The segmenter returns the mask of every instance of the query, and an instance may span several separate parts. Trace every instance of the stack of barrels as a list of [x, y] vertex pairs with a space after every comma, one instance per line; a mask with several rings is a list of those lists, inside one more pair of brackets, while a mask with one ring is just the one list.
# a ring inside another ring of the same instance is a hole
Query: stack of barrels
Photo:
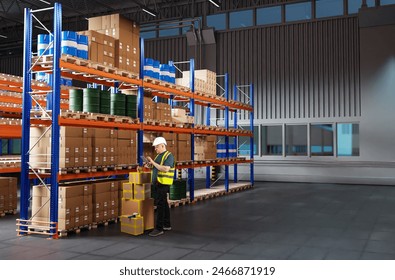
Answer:
[[128, 116], [132, 118], [137, 118], [137, 95], [127, 95], [120, 93], [112, 93], [94, 88], [86, 88], [84, 89], [69, 89], [69, 110], [74, 111], [108, 114], [120, 116]]

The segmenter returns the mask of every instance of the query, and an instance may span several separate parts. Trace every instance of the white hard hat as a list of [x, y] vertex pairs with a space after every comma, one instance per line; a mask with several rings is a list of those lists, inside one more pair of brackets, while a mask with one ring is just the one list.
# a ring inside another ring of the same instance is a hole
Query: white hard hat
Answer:
[[156, 146], [160, 144], [164, 144], [167, 145], [167, 143], [164, 137], [159, 137], [155, 138], [155, 139], [152, 146]]

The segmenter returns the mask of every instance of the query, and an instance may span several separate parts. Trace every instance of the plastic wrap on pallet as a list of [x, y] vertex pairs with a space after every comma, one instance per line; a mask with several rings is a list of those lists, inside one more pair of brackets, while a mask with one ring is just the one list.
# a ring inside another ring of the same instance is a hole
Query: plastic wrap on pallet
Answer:
[[77, 50], [78, 46], [77, 41], [77, 33], [73, 31], [62, 31], [61, 40], [61, 50], [62, 54], [66, 54], [74, 56], [77, 56]]
[[88, 59], [88, 36], [84, 35], [77, 34], [77, 56], [83, 59]]

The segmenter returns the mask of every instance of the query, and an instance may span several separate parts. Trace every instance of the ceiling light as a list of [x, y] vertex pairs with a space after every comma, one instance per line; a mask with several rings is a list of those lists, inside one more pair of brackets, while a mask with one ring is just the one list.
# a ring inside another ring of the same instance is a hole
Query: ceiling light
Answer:
[[39, 0], [39, 1], [48, 5], [50, 5], [52, 4], [48, 2], [43, 0]]
[[8, 38], [8, 37], [4, 35], [0, 35], [1, 38]]
[[216, 2], [218, 1], [210, 0], [208, 1], [210, 2], [218, 8], [220, 7], [219, 3]]
[[155, 12], [151, 10], [150, 10], [147, 8], [143, 7], [142, 10], [143, 11], [152, 16], [155, 17], [157, 16]]

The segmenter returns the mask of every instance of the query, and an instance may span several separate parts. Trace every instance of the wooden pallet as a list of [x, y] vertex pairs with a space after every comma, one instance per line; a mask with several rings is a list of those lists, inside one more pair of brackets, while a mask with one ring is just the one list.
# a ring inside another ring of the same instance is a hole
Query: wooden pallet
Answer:
[[108, 226], [110, 224], [114, 224], [118, 223], [118, 219], [116, 218], [112, 218], [110, 219], [106, 219], [102, 221], [94, 222], [92, 224], [92, 228], [96, 229], [99, 226]]

